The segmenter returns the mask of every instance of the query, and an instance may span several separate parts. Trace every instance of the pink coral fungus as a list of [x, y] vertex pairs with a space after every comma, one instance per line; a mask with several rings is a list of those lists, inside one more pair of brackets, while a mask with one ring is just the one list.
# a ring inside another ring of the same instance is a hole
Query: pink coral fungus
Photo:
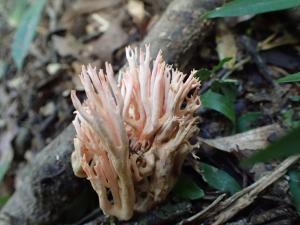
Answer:
[[129, 65], [127, 69], [119, 74], [119, 82], [115, 82], [112, 66], [106, 62], [106, 71], [98, 71], [90, 66], [83, 67], [80, 78], [88, 98], [82, 104], [73, 90], [71, 94], [72, 100], [76, 110], [76, 116], [73, 122], [77, 133], [74, 142], [75, 149], [71, 159], [73, 169], [75, 174], [80, 177], [87, 177], [98, 195], [101, 208], [105, 214], [115, 216], [121, 220], [127, 220], [131, 218], [134, 211], [145, 211], [164, 200], [175, 184], [180, 173], [183, 162], [187, 155], [194, 147], [189, 140], [198, 133], [197, 124], [198, 120], [195, 112], [201, 104], [198, 94], [200, 83], [194, 76], [195, 70], [190, 75], [186, 75], [174, 69], [163, 61], [161, 51], [151, 65], [150, 60], [150, 47], [146, 45], [146, 53], [140, 50], [139, 55], [137, 49], [126, 48], [126, 55]]

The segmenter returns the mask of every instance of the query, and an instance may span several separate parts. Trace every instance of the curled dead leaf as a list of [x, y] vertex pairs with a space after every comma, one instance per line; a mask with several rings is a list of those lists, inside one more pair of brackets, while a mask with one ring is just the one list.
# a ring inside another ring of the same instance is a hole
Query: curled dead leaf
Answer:
[[265, 147], [269, 144], [268, 140], [270, 136], [274, 135], [278, 137], [283, 135], [283, 130], [279, 124], [275, 123], [270, 125], [265, 126], [254, 129], [241, 133], [230, 136], [213, 139], [209, 139], [199, 138], [199, 141], [217, 149], [228, 152], [240, 151], [246, 156], [252, 153], [248, 151], [242, 151], [244, 150], [257, 150], [261, 149]]

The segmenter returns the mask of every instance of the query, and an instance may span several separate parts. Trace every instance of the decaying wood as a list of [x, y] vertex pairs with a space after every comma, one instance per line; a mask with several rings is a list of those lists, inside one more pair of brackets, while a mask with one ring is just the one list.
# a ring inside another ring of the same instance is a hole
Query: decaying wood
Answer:
[[[0, 224], [12, 225], [15, 224], [33, 224], [38, 225], [55, 224], [62, 216], [65, 217], [67, 211], [72, 211], [73, 220], [77, 215], [79, 218], [88, 204], [82, 199], [90, 199], [87, 195], [92, 191], [88, 191], [84, 194], [85, 190], [90, 188], [88, 184], [82, 179], [77, 179], [73, 174], [70, 163], [70, 155], [73, 150], [73, 138], [75, 134], [72, 124], [37, 155], [32, 164], [27, 166], [23, 184], [15, 192], [8, 202], [2, 209], [0, 213]], [[212, 22], [205, 21], [201, 17], [206, 11], [223, 2], [220, 0], [209, 1], [203, 0], [174, 0], [168, 7], [163, 15], [144, 40], [142, 45], [150, 42], [153, 56], [161, 49], [167, 62], [177, 63], [180, 61], [181, 66], [189, 60], [191, 50], [194, 50], [209, 33], [212, 27]], [[75, 208], [80, 213], [73, 213]]]
[[0, 218], [0, 224], [51, 224], [71, 209], [70, 206], [80, 199], [75, 196], [80, 196], [87, 188], [91, 189], [80, 179], [75, 177], [73, 174], [69, 158], [71, 153], [73, 150], [73, 139], [75, 132], [72, 125], [70, 125], [42, 151], [36, 156], [31, 165], [27, 166], [23, 173], [24, 175], [21, 185], [1, 211]]
[[210, 32], [212, 28], [213, 20], [204, 20], [203, 16], [207, 10], [212, 9], [224, 1], [218, 0], [213, 0], [209, 1], [201, 0], [191, 0], [187, 1], [181, 0], [172, 1], [163, 15], [144, 40], [142, 44], [151, 43], [151, 48], [153, 56], [155, 56], [160, 48], [163, 52], [163, 55], [166, 62], [170, 64], [177, 64], [180, 62], [180, 67], [184, 66], [190, 58], [192, 53], [197, 45], [201, 45], [201, 43]]

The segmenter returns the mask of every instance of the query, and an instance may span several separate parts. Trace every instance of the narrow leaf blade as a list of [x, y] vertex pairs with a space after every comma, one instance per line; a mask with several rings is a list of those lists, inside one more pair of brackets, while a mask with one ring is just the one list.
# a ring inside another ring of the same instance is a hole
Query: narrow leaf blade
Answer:
[[11, 49], [12, 49], [12, 56], [17, 67], [20, 69], [22, 68], [23, 62], [28, 52], [31, 43], [34, 37], [38, 23], [39, 22], [42, 11], [47, 0], [37, 0], [33, 5], [29, 7], [29, 8], [25, 13], [20, 24], [19, 25], [14, 37]]
[[258, 14], [275, 11], [282, 10], [295, 7], [300, 5], [300, 1], [298, 0], [235, 0], [228, 3], [221, 7], [217, 8], [214, 10], [208, 13], [207, 18], [226, 17], [239, 16], [248, 15]]
[[294, 204], [297, 210], [298, 215], [300, 216], [300, 171], [298, 170], [294, 170], [289, 172], [289, 184], [290, 190]]
[[212, 71], [212, 73], [214, 73], [221, 69], [225, 64], [233, 59], [232, 57], [226, 57], [221, 60], [220, 61], [217, 65], [213, 66]]
[[300, 72], [297, 73], [288, 75], [277, 80], [278, 83], [282, 83], [295, 82], [299, 82], [300, 80]]

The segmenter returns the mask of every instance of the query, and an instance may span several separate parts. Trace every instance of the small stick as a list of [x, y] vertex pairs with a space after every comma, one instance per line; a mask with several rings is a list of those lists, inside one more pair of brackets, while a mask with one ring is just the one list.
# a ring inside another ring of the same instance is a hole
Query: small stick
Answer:
[[216, 206], [223, 200], [226, 195], [225, 193], [221, 195], [217, 198], [207, 207], [201, 211], [190, 217], [181, 221], [181, 222], [176, 225], [178, 225], [191, 224], [189, 223], [195, 222], [200, 218], [204, 216], [206, 213], [215, 208], [215, 206]]

